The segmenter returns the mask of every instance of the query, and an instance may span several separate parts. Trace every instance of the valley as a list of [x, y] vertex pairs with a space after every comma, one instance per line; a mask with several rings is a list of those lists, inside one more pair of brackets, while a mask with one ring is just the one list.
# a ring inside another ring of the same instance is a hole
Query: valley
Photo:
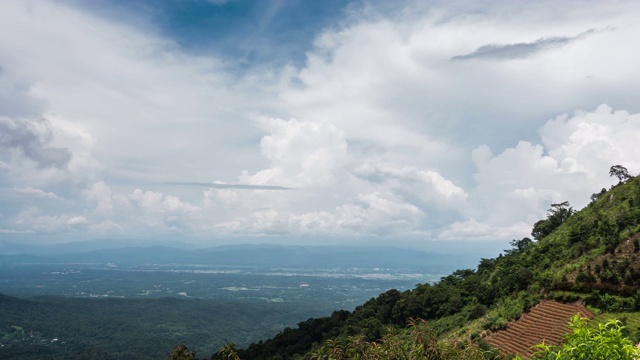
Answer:
[[[231, 341], [243, 346], [270, 338], [284, 329], [310, 318], [326, 316], [335, 311], [352, 310], [358, 305], [390, 289], [409, 290], [417, 284], [434, 282], [452, 270], [451, 266], [440, 264], [413, 266], [403, 251], [396, 257], [389, 257], [381, 264], [371, 255], [371, 263], [354, 261], [362, 267], [339, 266], [335, 253], [355, 252], [355, 249], [280, 248], [248, 246], [233, 247], [233, 251], [245, 251], [238, 261], [227, 255], [228, 248], [208, 250], [210, 256], [198, 258], [199, 252], [165, 248], [129, 248], [49, 255], [39, 254], [0, 254], [0, 356], [4, 359], [39, 359], [45, 357], [112, 359], [162, 359], [177, 343], [186, 343], [200, 354], [209, 354]], [[394, 251], [381, 249], [388, 254]]]

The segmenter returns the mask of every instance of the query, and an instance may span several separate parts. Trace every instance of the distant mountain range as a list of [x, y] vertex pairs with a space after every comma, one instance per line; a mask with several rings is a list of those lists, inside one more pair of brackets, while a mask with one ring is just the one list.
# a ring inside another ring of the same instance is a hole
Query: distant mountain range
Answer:
[[91, 245], [80, 243], [42, 246], [37, 248], [17, 245], [5, 241], [0, 243], [0, 263], [110, 263], [127, 265], [138, 264], [200, 264], [226, 266], [243, 266], [297, 268], [382, 268], [417, 270], [451, 270], [462, 267], [475, 267], [479, 260], [478, 256], [473, 254], [459, 255], [435, 253], [391, 247], [335, 246], [254, 245], [256, 244], [228, 245], [199, 249], [180, 249], [161, 245], [108, 248], [82, 251]]

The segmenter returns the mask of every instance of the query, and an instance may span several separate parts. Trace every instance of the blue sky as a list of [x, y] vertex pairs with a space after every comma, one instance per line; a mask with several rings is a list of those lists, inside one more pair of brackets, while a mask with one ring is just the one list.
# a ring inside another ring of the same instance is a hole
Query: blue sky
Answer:
[[225, 60], [231, 69], [240, 70], [256, 66], [281, 66], [290, 62], [298, 66], [304, 64], [306, 51], [311, 48], [315, 36], [325, 28], [340, 25], [340, 20], [352, 7], [361, 6], [359, 1], [336, 0], [316, 1], [291, 0], [263, 1], [234, 0], [226, 1], [192, 0], [164, 0], [160, 1], [118, 1], [76, 2], [91, 13], [109, 17], [114, 20], [121, 19], [124, 12], [129, 18], [129, 22], [135, 24], [141, 21], [147, 22], [163, 35], [176, 41], [183, 50], [196, 54], [213, 54]]
[[640, 173], [639, 49], [634, 44], [640, 36], [640, 5], [634, 2], [544, 1], [538, 3], [457, 1], [213, 1], [55, 1], [33, 0], [0, 3], [0, 240], [24, 242], [55, 242], [112, 239], [162, 240], [214, 244], [254, 241], [310, 244], [367, 243], [429, 247], [433, 240], [455, 247], [463, 241], [504, 243], [528, 235], [533, 223], [543, 217], [550, 204], [568, 200], [577, 208], [586, 205], [591, 194], [616, 182], [607, 175], [610, 165], [623, 164], [634, 174]]

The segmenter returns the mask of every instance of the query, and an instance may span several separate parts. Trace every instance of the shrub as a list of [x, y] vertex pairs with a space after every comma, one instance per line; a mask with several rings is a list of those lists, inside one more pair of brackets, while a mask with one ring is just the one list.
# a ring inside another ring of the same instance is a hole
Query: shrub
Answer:
[[568, 335], [564, 344], [560, 346], [548, 346], [543, 343], [536, 346], [539, 350], [530, 359], [559, 360], [586, 359], [595, 360], [630, 360], [637, 359], [640, 354], [640, 350], [636, 348], [630, 340], [624, 336], [624, 327], [621, 322], [617, 320], [613, 320], [603, 324], [599, 324], [597, 329], [587, 327], [586, 319], [582, 319], [575, 315], [571, 320], [570, 325], [572, 332]]

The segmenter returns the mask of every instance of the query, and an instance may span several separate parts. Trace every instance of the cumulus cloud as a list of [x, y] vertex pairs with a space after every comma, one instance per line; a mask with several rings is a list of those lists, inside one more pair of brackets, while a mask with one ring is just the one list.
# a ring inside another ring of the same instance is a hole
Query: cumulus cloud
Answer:
[[333, 124], [328, 124], [299, 121], [294, 119], [286, 121], [274, 118], [267, 118], [258, 120], [261, 127], [269, 133], [260, 142], [262, 155], [270, 162], [271, 167], [253, 174], [244, 173], [241, 177], [242, 181], [253, 185], [272, 184], [282, 184], [293, 187], [323, 186], [332, 184], [339, 180], [341, 174], [348, 161], [347, 144], [342, 133]]
[[143, 191], [140, 189], [136, 189], [133, 193], [129, 195], [129, 199], [136, 203], [147, 212], [155, 213], [176, 212], [189, 212], [197, 210], [198, 208], [190, 204], [182, 202], [179, 198], [171, 195], [164, 195], [161, 193], [150, 191]]
[[53, 215], [43, 214], [42, 210], [37, 207], [30, 207], [23, 210], [14, 218], [13, 225], [19, 227], [15, 230], [25, 233], [33, 232], [34, 233], [46, 233], [48, 234], [68, 231], [72, 231], [71, 227], [80, 223], [83, 218], [73, 214], [59, 214]]
[[[260, 233], [298, 233], [320, 235], [356, 236], [402, 234], [412, 236], [424, 236], [425, 218], [433, 225], [443, 222], [446, 217], [456, 213], [465, 201], [466, 197], [465, 191], [433, 169], [420, 169], [414, 166], [401, 165], [373, 154], [366, 158], [362, 158], [362, 150], [358, 145], [352, 146], [337, 125], [295, 120], [261, 119], [261, 126], [268, 132], [261, 141], [261, 153], [269, 162], [269, 167], [252, 174], [246, 172], [239, 177], [243, 183], [273, 183], [286, 184], [296, 188], [295, 192], [275, 193], [262, 191], [240, 192], [229, 189], [206, 192], [209, 207], [224, 206], [232, 217], [216, 226], [218, 231]], [[353, 161], [357, 157], [361, 157], [359, 161]]]
[[418, 207], [404, 201], [391, 193], [381, 193], [376, 192], [368, 194], [360, 194], [352, 201], [336, 207], [330, 211], [323, 211], [300, 214], [292, 214], [289, 219], [291, 230], [305, 234], [328, 234], [348, 236], [383, 236], [391, 234], [398, 235], [414, 235], [419, 229], [419, 222], [425, 215]]
[[50, 146], [52, 135], [50, 124], [44, 119], [35, 120], [13, 119], [4, 117], [0, 117], [0, 150], [5, 151], [10, 151], [15, 150], [25, 157], [34, 161], [41, 167], [47, 167], [52, 166], [60, 168], [65, 167], [69, 162], [71, 158], [71, 154], [68, 149], [60, 148], [55, 148]]
[[601, 105], [594, 111], [577, 111], [572, 115], [564, 114], [550, 120], [539, 129], [540, 143], [536, 144], [523, 141], [494, 155], [488, 147], [483, 145], [473, 151], [472, 156], [477, 169], [474, 175], [477, 184], [470, 196], [470, 206], [468, 220], [454, 223], [439, 235], [444, 239], [458, 238], [465, 239], [476, 237], [482, 239], [492, 236], [500, 238], [508, 234], [513, 238], [528, 236], [533, 223], [544, 216], [550, 204], [568, 201], [579, 210], [588, 203], [590, 194], [612, 184], [608, 171], [611, 165], [622, 164], [633, 174], [640, 172], [640, 150], [634, 145], [640, 137], [640, 114], [630, 114], [625, 111], [613, 111], [608, 105]]

